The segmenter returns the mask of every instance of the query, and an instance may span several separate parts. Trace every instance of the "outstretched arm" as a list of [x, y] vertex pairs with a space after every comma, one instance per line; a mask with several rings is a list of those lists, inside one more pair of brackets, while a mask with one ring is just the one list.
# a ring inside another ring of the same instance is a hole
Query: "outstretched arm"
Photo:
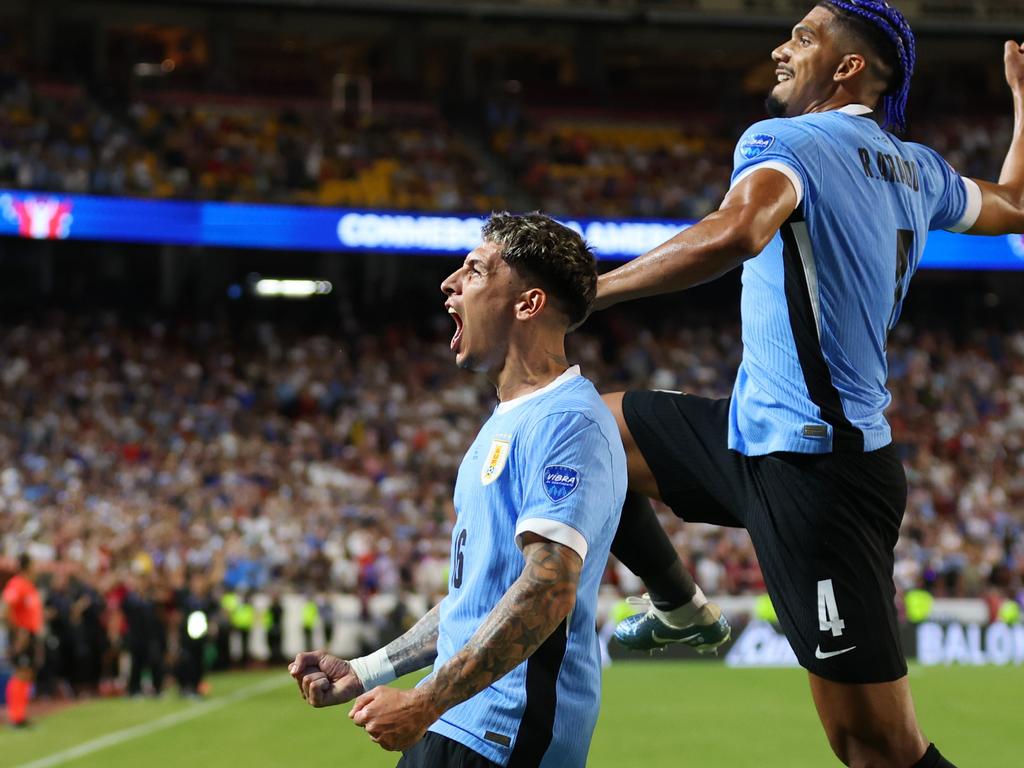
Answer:
[[683, 290], [716, 278], [756, 255], [767, 245], [798, 205], [797, 193], [788, 177], [775, 169], [764, 168], [755, 171], [730, 190], [719, 209], [658, 247], [618, 268], [600, 276], [594, 309], [604, 309], [622, 301]]
[[348, 661], [331, 655], [321, 650], [299, 653], [288, 670], [296, 680], [304, 698], [314, 707], [330, 706], [344, 703], [380, 684], [431, 665], [436, 657], [439, 621], [439, 605], [434, 607], [405, 633], [382, 649], [367, 657]]
[[574, 607], [582, 560], [573, 549], [526, 532], [523, 536], [525, 564], [521, 574], [493, 609], [463, 649], [447, 661], [427, 683], [412, 691], [380, 687], [366, 693], [355, 702], [351, 715], [355, 723], [365, 728], [372, 739], [386, 749], [403, 751], [420, 739], [428, 727], [451, 707], [465, 701], [497, 680], [531, 656], [568, 616]]
[[1014, 41], [1007, 41], [1005, 48], [1004, 60], [1006, 78], [1012, 94], [1014, 106], [1014, 126], [1011, 144], [1003, 164], [998, 183], [976, 180], [982, 194], [981, 210], [975, 224], [967, 231], [971, 234], [988, 235], [998, 235], [1024, 232], [1024, 47]]

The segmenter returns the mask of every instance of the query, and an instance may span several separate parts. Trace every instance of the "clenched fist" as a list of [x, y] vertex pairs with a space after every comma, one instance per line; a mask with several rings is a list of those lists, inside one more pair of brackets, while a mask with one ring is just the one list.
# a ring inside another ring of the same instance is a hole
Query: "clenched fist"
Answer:
[[347, 661], [329, 654], [322, 650], [298, 653], [288, 669], [291, 675], [297, 682], [303, 698], [313, 707], [323, 707], [341, 704], [349, 701], [364, 693], [364, 686]]
[[424, 689], [401, 690], [384, 686], [379, 686], [357, 698], [348, 716], [358, 725], [364, 729], [373, 741], [388, 751], [406, 751], [424, 736], [427, 729], [442, 714], [434, 708], [434, 703]]
[[1012, 91], [1017, 95], [1024, 95], [1024, 46], [1014, 41], [1007, 41], [1005, 45], [1004, 57], [1005, 73], [1007, 81]]

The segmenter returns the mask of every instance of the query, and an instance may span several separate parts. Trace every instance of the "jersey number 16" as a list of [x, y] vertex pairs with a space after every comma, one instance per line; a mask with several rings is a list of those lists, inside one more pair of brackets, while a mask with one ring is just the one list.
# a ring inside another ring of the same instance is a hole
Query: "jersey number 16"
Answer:
[[467, 530], [463, 529], [456, 535], [452, 567], [452, 584], [453, 588], [461, 588], [463, 579], [464, 559], [463, 551], [467, 538]]

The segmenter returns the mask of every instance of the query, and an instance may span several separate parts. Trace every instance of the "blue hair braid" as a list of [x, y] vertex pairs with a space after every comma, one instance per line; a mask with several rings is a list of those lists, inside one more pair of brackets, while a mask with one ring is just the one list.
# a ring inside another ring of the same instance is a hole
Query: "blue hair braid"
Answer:
[[882, 32], [892, 42], [899, 60], [899, 81], [893, 84], [883, 97], [885, 120], [883, 127], [900, 133], [906, 129], [906, 111], [911, 79], [916, 61], [916, 43], [912, 29], [901, 12], [882, 0], [826, 0], [822, 4], [829, 8], [860, 19]]

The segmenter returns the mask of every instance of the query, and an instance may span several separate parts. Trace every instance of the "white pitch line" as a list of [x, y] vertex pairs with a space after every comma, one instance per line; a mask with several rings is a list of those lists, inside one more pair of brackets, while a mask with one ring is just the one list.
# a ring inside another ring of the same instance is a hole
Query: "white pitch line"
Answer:
[[49, 768], [140, 737], [198, 718], [227, 706], [256, 696], [292, 682], [289, 678], [275, 677], [243, 688], [227, 695], [154, 720], [114, 732], [43, 758], [20, 765], [15, 768]]

